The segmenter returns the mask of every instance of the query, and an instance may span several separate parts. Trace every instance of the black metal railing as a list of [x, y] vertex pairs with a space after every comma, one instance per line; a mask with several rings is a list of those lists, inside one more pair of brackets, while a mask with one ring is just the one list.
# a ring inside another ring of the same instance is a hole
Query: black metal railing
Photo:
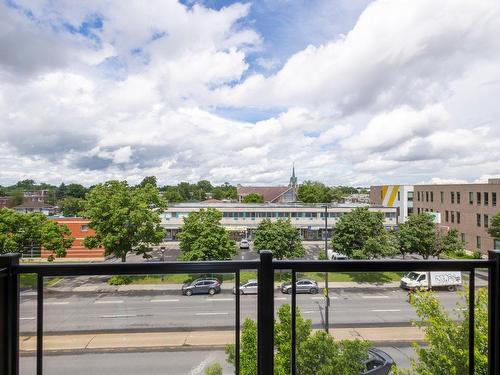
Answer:
[[[292, 327], [291, 338], [291, 374], [296, 375], [296, 334], [295, 330], [296, 316], [296, 278], [298, 272], [365, 272], [454, 271], [469, 272], [469, 374], [474, 374], [474, 329], [475, 275], [477, 269], [488, 269], [488, 362], [490, 375], [500, 375], [500, 325], [499, 321], [500, 285], [500, 251], [490, 251], [488, 260], [446, 260], [430, 261], [402, 260], [350, 261], [285, 261], [273, 260], [271, 251], [263, 251], [260, 255], [260, 261], [181, 262], [89, 264], [19, 264], [20, 254], [0, 255], [0, 375], [19, 375], [19, 307], [20, 303], [19, 274], [37, 274], [37, 320], [36, 375], [43, 375], [43, 303], [44, 297], [43, 278], [53, 276], [104, 275], [142, 275], [190, 273], [235, 273], [236, 291], [240, 283], [240, 274], [242, 270], [256, 269], [258, 273], [258, 307], [257, 311], [258, 337], [258, 375], [272, 375], [274, 367], [274, 271], [279, 270], [290, 270], [292, 279], [291, 312]], [[240, 293], [235, 293], [235, 373], [239, 375], [240, 363], [239, 359], [240, 347]]]

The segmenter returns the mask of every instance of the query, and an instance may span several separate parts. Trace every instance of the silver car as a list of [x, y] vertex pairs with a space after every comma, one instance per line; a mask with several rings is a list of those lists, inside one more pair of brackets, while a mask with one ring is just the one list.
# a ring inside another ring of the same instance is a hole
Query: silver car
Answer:
[[[315, 281], [307, 279], [300, 279], [296, 281], [296, 293], [305, 293], [316, 294], [319, 292], [319, 288], [317, 283]], [[289, 294], [293, 293], [292, 292], [292, 285], [290, 282], [282, 284], [280, 288], [282, 293]]]
[[[250, 294], [257, 294], [258, 292], [258, 285], [257, 280], [249, 280], [249, 281], [241, 285], [240, 284], [239, 292], [241, 295]], [[236, 294], [236, 287], [234, 287], [233, 290], [233, 294]]]
[[247, 239], [243, 239], [241, 240], [239, 245], [240, 249], [249, 249], [250, 245], [249, 241]]

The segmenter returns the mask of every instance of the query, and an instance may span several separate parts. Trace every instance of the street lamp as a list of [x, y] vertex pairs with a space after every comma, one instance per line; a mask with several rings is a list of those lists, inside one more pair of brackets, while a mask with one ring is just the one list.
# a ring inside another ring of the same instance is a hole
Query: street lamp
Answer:
[[[328, 272], [325, 272], [325, 297], [326, 301], [325, 308], [325, 330], [328, 335], [329, 332], [329, 313], [330, 299], [329, 295], [328, 276]], [[324, 205], [325, 212], [324, 213], [325, 224], [324, 231], [324, 240], [325, 240], [324, 244], [325, 256], [328, 261], [328, 206]]]

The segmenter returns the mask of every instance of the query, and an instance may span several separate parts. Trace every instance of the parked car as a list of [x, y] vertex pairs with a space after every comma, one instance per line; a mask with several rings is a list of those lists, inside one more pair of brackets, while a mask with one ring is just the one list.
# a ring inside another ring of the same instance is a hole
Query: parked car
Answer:
[[[307, 279], [300, 279], [296, 281], [296, 293], [305, 293], [316, 294], [319, 292], [319, 288], [317, 283], [315, 281]], [[292, 292], [292, 286], [291, 282], [287, 282], [289, 283], [283, 283], [280, 288], [282, 293], [289, 294], [293, 293]]]
[[[249, 280], [248, 282], [241, 285], [240, 284], [239, 292], [241, 295], [248, 294], [257, 294], [258, 292], [258, 285], [257, 280]], [[233, 287], [233, 294], [236, 294], [236, 287]]]
[[430, 274], [430, 288], [441, 287], [447, 288], [450, 291], [455, 291], [457, 287], [462, 285], [462, 276], [461, 272], [449, 271], [433, 271], [431, 272], [410, 272], [403, 277], [400, 284], [401, 288], [409, 290], [424, 289], [429, 288], [428, 278], [428, 274]]
[[360, 374], [363, 375], [393, 375], [392, 366], [394, 365], [394, 361], [390, 355], [379, 349], [375, 348], [370, 348], [368, 354], [369, 358], [365, 364], [366, 370]]
[[239, 245], [240, 249], [249, 249], [250, 245], [249, 241], [247, 239], [243, 239], [241, 240]]
[[212, 279], [206, 278], [208, 279], [197, 279], [193, 281], [182, 286], [182, 294], [187, 296], [191, 296], [193, 294], [207, 294], [212, 295], [220, 293], [221, 289], [220, 285], [221, 285], [220, 281], [216, 279]]

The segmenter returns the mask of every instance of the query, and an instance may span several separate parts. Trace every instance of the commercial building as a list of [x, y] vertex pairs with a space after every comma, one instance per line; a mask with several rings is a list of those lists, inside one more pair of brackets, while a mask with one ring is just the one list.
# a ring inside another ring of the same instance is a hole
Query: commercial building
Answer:
[[393, 207], [397, 209], [398, 213], [398, 222], [405, 222], [409, 215], [413, 214], [413, 207], [414, 189], [413, 185], [383, 185], [379, 186], [370, 186], [370, 201], [372, 205], [387, 207]]
[[[303, 240], [320, 240], [325, 238], [324, 228], [325, 224], [325, 208], [320, 205], [286, 204], [251, 204], [229, 203], [182, 203], [169, 206], [166, 212], [162, 214], [162, 224], [167, 231], [166, 240], [176, 240], [179, 230], [183, 224], [183, 219], [191, 212], [212, 207], [222, 212], [221, 224], [229, 231], [232, 238], [236, 240], [243, 238], [252, 238], [254, 232], [261, 221], [267, 218], [273, 221], [281, 219], [290, 219], [291, 223], [300, 231], [300, 235]], [[329, 231], [342, 216], [360, 205], [331, 205], [327, 209]], [[397, 209], [392, 207], [380, 207], [370, 206], [370, 210], [384, 213], [384, 224], [387, 229], [395, 229], [397, 225]]]
[[454, 228], [458, 230], [468, 250], [479, 250], [484, 253], [492, 249], [500, 249], [500, 241], [496, 241], [487, 233], [492, 217], [500, 211], [498, 200], [500, 196], [500, 179], [490, 179], [488, 183], [435, 185], [415, 185], [414, 193], [416, 198], [414, 204], [414, 208], [417, 213], [427, 212], [440, 214], [440, 226], [447, 228]]

